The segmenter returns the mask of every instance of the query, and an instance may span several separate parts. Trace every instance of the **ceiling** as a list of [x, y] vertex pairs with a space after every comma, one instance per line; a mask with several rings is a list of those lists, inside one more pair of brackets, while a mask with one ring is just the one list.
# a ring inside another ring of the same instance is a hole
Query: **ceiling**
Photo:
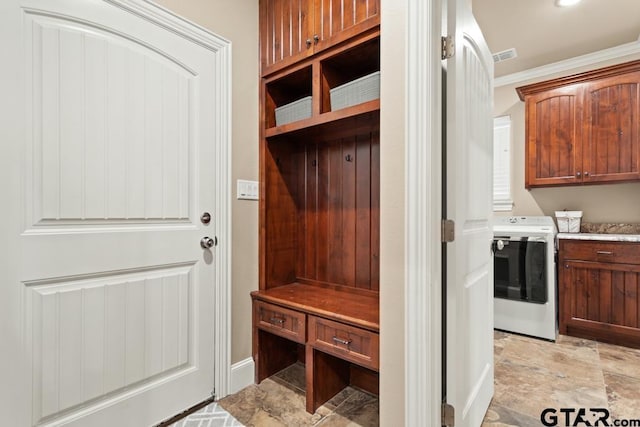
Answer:
[[497, 63], [495, 67], [495, 77], [498, 77], [632, 42], [640, 43], [640, 0], [583, 0], [575, 6], [562, 8], [556, 7], [553, 0], [472, 0], [473, 12], [493, 53], [513, 48], [517, 50], [517, 58]]

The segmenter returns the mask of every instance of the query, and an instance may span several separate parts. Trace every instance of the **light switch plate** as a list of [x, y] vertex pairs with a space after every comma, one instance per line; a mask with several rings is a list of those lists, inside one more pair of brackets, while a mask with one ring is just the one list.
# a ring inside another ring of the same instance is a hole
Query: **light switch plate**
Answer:
[[258, 181], [241, 180], [237, 180], [237, 200], [258, 200]]

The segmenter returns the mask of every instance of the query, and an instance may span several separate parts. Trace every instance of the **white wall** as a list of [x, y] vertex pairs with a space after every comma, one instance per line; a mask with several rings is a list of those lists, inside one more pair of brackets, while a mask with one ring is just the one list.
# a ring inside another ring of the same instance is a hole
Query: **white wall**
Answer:
[[259, 78], [258, 33], [258, 0], [157, 0], [157, 3], [231, 41], [232, 47], [232, 190], [233, 197], [232, 210], [232, 243], [233, 247], [232, 282], [232, 339], [231, 362], [236, 363], [251, 356], [251, 304], [249, 292], [258, 288], [258, 203], [254, 201], [239, 201], [235, 199], [235, 183], [237, 179], [258, 180], [258, 117], [259, 105], [258, 88]]
[[[590, 222], [619, 222], [640, 223], [640, 183], [629, 183], [541, 188], [526, 190], [524, 186], [525, 145], [524, 102], [520, 101], [515, 90], [516, 87], [561, 76], [557, 74], [517, 84], [495, 88], [494, 116], [510, 115], [512, 122], [512, 190], [514, 205], [513, 211], [496, 213], [502, 215], [545, 215], [554, 216], [554, 210], [582, 210], [584, 214], [583, 221]], [[561, 73], [563, 76], [637, 59], [640, 55], [636, 55], [573, 70]]]
[[380, 373], [380, 421], [383, 426], [404, 426], [405, 383], [404, 378], [405, 360], [404, 293], [405, 271], [404, 234], [405, 216], [404, 201], [405, 171], [405, 118], [406, 32], [407, 0], [382, 0], [381, 7], [382, 30], [381, 34], [381, 110], [380, 185], [381, 189], [380, 208], [381, 221], [380, 252], [380, 316], [381, 320]]

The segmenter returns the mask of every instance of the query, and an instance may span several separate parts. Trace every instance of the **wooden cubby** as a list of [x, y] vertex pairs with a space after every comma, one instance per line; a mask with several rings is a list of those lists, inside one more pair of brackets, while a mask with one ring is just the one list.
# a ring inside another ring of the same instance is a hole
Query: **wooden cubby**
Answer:
[[380, 70], [380, 42], [378, 37], [366, 41], [350, 49], [345, 50], [320, 61], [321, 71], [321, 104], [320, 113], [327, 113], [332, 111], [330, 99], [330, 90], [346, 83]]
[[276, 126], [275, 113], [276, 108], [308, 96], [312, 96], [312, 66], [308, 65], [294, 71], [281, 78], [277, 79], [265, 84], [265, 128], [271, 128]]
[[[377, 27], [262, 79], [261, 88], [259, 290], [252, 293], [253, 305], [253, 356], [256, 363], [255, 380], [259, 382], [296, 361], [305, 362], [307, 410], [311, 413], [347, 385], [351, 384], [374, 393], [378, 391], [379, 347], [379, 320], [380, 172], [379, 99], [332, 111], [330, 99], [330, 89], [380, 70], [379, 28]], [[311, 117], [280, 125], [275, 122], [275, 108], [311, 95], [312, 112]]]
[[378, 113], [370, 113], [365, 115], [343, 120], [333, 126], [331, 131], [316, 129], [268, 139], [265, 144], [264, 159], [264, 277], [264, 289], [295, 282], [318, 282], [378, 291], [379, 251], [379, 149]]
[[[380, 103], [378, 99], [335, 111], [331, 110], [330, 89], [379, 70], [380, 60], [379, 30], [367, 32], [358, 38], [317, 56], [310, 58], [280, 72], [262, 79], [262, 120], [261, 131], [263, 132], [262, 139], [317, 127], [318, 132], [324, 132], [320, 126], [367, 113], [379, 111]], [[312, 95], [312, 115], [308, 118], [285, 124], [277, 125], [275, 119], [275, 108]], [[333, 130], [335, 125], [328, 128]]]

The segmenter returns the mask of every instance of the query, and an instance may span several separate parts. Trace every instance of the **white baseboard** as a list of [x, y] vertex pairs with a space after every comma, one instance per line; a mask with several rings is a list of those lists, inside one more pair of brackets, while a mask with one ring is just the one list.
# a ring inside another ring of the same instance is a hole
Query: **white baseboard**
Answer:
[[233, 364], [231, 367], [230, 386], [229, 393], [233, 394], [254, 383], [254, 369], [255, 367], [253, 359], [250, 357]]

